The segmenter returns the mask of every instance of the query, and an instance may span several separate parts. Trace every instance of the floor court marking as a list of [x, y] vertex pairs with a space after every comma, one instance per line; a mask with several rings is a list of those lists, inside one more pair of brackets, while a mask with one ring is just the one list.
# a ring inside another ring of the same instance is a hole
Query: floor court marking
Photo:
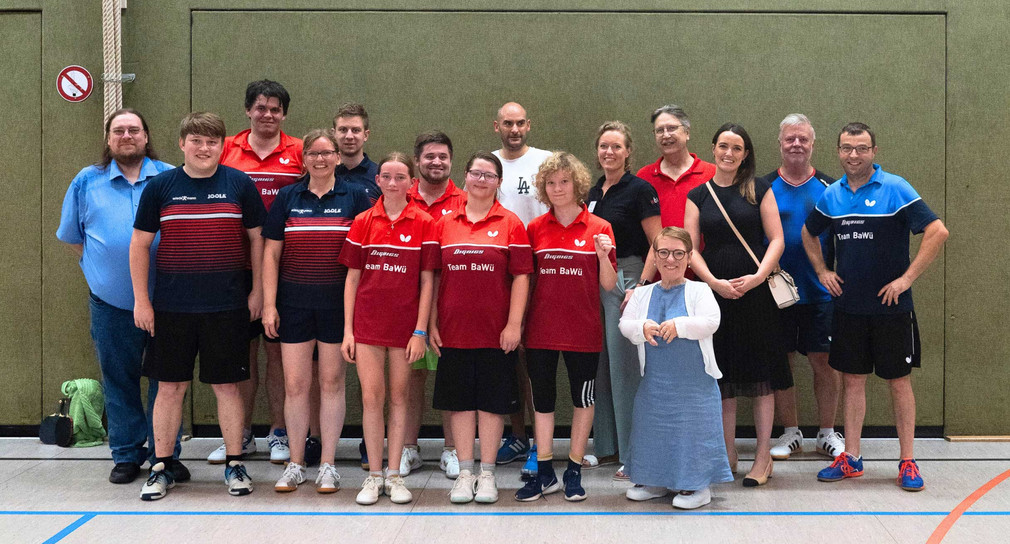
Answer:
[[[75, 529], [95, 517], [102, 516], [128, 517], [133, 516], [182, 516], [205, 517], [221, 516], [228, 517], [242, 516], [287, 517], [492, 517], [573, 517], [596, 516], [682, 516], [705, 517], [806, 517], [881, 516], [885, 517], [902, 516], [907, 517], [948, 516], [956, 512], [940, 511], [744, 511], [734, 512], [662, 511], [650, 512], [602, 511], [484, 512], [422, 511], [398, 512], [349, 512], [275, 511], [229, 511], [219, 512], [197, 511], [50, 511], [9, 510], [0, 512], [0, 516], [28, 515], [43, 516], [59, 516], [78, 515], [82, 517], [68, 527]], [[978, 511], [959, 514], [966, 516], [1010, 516], [1010, 511]]]
[[98, 514], [90, 513], [89, 514], [85, 514], [53, 536], [46, 540], [45, 540], [43, 544], [55, 544], [95, 517]]
[[1003, 481], [1010, 477], [1010, 469], [997, 476], [980, 487], [967, 497], [952, 511], [944, 518], [934, 531], [927, 541], [927, 544], [939, 544], [948, 532], [961, 516], [966, 515], [971, 515], [972, 513], [966, 511], [979, 499]]

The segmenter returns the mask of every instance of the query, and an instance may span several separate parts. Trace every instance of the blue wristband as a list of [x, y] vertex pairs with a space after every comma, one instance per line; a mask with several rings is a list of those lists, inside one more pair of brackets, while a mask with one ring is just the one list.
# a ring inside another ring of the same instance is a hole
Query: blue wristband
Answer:
[[416, 330], [411, 333], [415, 336], [419, 336], [423, 338], [427, 338], [428, 335], [426, 331], [420, 330]]

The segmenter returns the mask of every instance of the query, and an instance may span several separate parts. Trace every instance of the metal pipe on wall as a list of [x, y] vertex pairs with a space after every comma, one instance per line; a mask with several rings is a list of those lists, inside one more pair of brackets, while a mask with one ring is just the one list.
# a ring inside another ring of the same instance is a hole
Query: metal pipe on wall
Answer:
[[125, 8], [125, 0], [102, 0], [103, 39], [103, 60], [104, 108], [103, 123], [115, 111], [122, 107], [122, 87], [124, 80], [122, 72], [121, 43], [121, 10]]

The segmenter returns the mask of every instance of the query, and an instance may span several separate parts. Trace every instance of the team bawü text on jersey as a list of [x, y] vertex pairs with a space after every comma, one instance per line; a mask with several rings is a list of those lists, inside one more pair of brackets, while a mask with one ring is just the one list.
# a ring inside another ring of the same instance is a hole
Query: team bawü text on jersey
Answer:
[[[602, 327], [599, 314], [600, 300], [599, 268], [600, 264], [595, 250], [594, 235], [605, 234], [613, 241], [614, 233], [608, 222], [594, 215], [583, 205], [582, 213], [567, 227], [560, 224], [551, 211], [532, 220], [527, 229], [535, 260], [535, 281], [526, 326], [526, 348], [586, 352], [598, 352], [602, 350]], [[616, 271], [616, 249], [610, 251], [609, 258]]]
[[353, 327], [355, 342], [371, 345], [405, 348], [416, 326], [419, 307], [420, 274], [422, 270], [436, 270], [439, 266], [439, 249], [434, 230], [434, 220], [417, 206], [408, 205], [394, 221], [384, 211], [384, 197], [380, 197], [375, 206], [356, 217], [340, 255], [340, 262], [348, 267], [362, 270], [356, 297]]
[[156, 256], [156, 277], [153, 306], [157, 311], [193, 313], [217, 312], [242, 308], [247, 304], [246, 266], [249, 256], [247, 229], [259, 227], [263, 221], [265, 210], [252, 182], [243, 172], [224, 166], [219, 166], [210, 178], [190, 178], [181, 167], [167, 171], [151, 179], [140, 199], [134, 225], [136, 229], [154, 233], [160, 230], [161, 237]]
[[280, 189], [296, 182], [302, 176], [303, 164], [302, 158], [303, 144], [301, 140], [281, 132], [281, 139], [277, 148], [264, 158], [259, 158], [247, 142], [251, 131], [247, 129], [225, 139], [220, 164], [232, 167], [245, 172], [253, 181], [266, 209], [269, 210]]
[[347, 183], [336, 183], [334, 187], [320, 198], [308, 189], [308, 179], [280, 190], [263, 228], [263, 237], [284, 242], [278, 281], [278, 304], [309, 309], [336, 309], [342, 307], [343, 289], [347, 268], [337, 260], [355, 216], [371, 206], [363, 188]]
[[[486, 217], [476, 222], [469, 222], [464, 206], [436, 222], [435, 235], [441, 246], [441, 276], [438, 294], [439, 333], [444, 346], [463, 349], [500, 348], [500, 334], [507, 324], [510, 306], [512, 276], [533, 273], [532, 253], [524, 226], [516, 215], [495, 202]], [[451, 321], [440, 317], [453, 315]]]

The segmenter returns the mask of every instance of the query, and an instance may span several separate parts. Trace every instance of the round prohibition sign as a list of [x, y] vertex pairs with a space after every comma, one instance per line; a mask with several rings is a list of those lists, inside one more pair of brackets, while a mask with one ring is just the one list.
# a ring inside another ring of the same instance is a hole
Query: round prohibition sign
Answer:
[[70, 102], [81, 102], [88, 98], [92, 92], [94, 87], [92, 77], [88, 70], [78, 65], [70, 65], [61, 70], [57, 78], [57, 90], [61, 97]]

